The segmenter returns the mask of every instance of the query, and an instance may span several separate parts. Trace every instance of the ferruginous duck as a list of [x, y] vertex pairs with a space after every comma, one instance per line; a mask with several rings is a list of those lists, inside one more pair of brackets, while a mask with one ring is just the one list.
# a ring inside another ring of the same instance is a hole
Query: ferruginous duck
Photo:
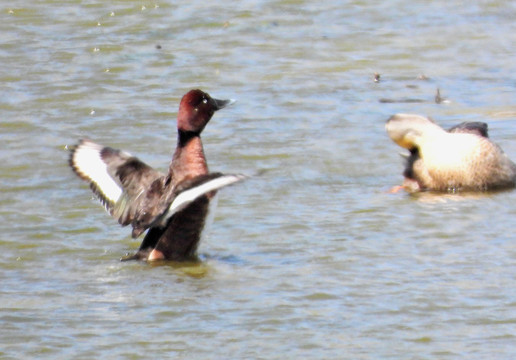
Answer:
[[177, 121], [178, 141], [167, 175], [152, 168], [127, 152], [107, 147], [84, 139], [71, 149], [69, 163], [74, 172], [81, 178], [89, 183], [92, 190], [107, 210], [122, 226], [131, 225], [133, 239], [148, 230], [138, 250], [134, 255], [123, 258], [122, 260], [169, 260], [180, 261], [194, 258], [209, 209], [209, 203], [219, 189], [247, 178], [243, 175], [235, 174], [209, 173], [200, 135], [206, 125], [216, 111], [232, 104], [234, 100], [217, 100], [201, 90], [192, 90], [184, 95], [180, 103]]

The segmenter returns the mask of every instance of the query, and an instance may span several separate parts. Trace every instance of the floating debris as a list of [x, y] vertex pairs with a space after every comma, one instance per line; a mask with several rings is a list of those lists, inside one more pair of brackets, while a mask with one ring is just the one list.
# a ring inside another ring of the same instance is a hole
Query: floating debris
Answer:
[[404, 98], [396, 99], [383, 98], [379, 99], [380, 104], [381, 103], [424, 103], [425, 101], [426, 100], [415, 98]]

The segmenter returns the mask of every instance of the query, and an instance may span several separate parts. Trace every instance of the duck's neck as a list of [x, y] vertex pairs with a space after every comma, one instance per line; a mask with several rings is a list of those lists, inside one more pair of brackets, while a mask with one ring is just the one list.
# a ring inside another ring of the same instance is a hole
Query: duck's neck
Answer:
[[178, 130], [178, 141], [177, 148], [186, 146], [189, 141], [195, 138], [200, 138], [200, 132], [188, 131], [182, 130]]
[[179, 130], [177, 147], [172, 160], [169, 170], [175, 183], [179, 182], [185, 179], [208, 173], [208, 169], [200, 135], [200, 133], [196, 132], [185, 131]]

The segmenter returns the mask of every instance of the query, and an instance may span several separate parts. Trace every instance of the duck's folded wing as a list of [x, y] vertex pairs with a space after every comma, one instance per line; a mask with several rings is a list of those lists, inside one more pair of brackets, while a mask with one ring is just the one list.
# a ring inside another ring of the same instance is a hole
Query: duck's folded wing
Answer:
[[453, 133], [469, 133], [488, 138], [488, 125], [487, 123], [479, 122], [463, 122], [449, 129], [448, 132]]
[[126, 152], [97, 144], [88, 140], [81, 140], [79, 144], [72, 148], [69, 160], [69, 164], [77, 175], [89, 183], [92, 190], [110, 214], [118, 220], [120, 224], [127, 225], [132, 222], [138, 209], [146, 196], [146, 192], [153, 187], [153, 183], [158, 182], [163, 178], [163, 174], [153, 169], [135, 157]]

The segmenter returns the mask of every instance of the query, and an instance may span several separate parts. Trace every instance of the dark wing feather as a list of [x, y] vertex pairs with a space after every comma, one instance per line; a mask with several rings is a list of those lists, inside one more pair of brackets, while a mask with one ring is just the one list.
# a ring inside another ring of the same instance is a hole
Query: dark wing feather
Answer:
[[152, 206], [142, 206], [147, 212], [138, 214], [134, 218], [132, 223], [133, 227], [133, 237], [137, 237], [144, 231], [150, 227], [165, 227], [176, 213], [180, 212], [198, 199], [206, 195], [214, 194], [220, 188], [231, 185], [247, 178], [245, 175], [235, 174], [226, 175], [221, 173], [210, 173], [187, 179], [174, 186], [164, 187], [158, 199], [151, 196], [150, 191], [147, 198], [152, 200]]
[[219, 189], [233, 184], [248, 178], [247, 176], [239, 174], [233, 174], [212, 173], [208, 174], [202, 175], [181, 182], [174, 187], [173, 196], [167, 204], [166, 210], [160, 220], [162, 223], [166, 223], [173, 215], [181, 211], [187, 207], [193, 202], [204, 195], [214, 193]]
[[119, 223], [125, 226], [133, 222], [136, 217], [146, 212], [144, 209], [159, 198], [165, 176], [126, 152], [97, 144], [87, 140], [83, 140], [73, 148], [70, 157], [70, 165], [77, 175], [89, 183], [91, 188], [105, 206], [108, 212], [117, 219]]
[[479, 122], [463, 122], [449, 129], [448, 132], [453, 133], [469, 133], [478, 135], [483, 137], [488, 138], [488, 127], [487, 123]]

